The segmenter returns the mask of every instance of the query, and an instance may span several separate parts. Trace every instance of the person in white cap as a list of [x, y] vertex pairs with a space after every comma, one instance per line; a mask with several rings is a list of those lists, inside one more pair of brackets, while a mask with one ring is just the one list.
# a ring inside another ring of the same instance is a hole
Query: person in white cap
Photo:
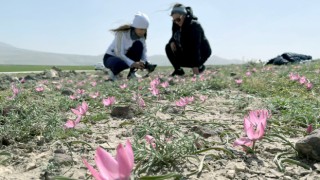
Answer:
[[110, 30], [115, 33], [115, 37], [113, 41], [108, 48], [104, 56], [103, 61], [104, 65], [107, 69], [109, 76], [109, 80], [115, 81], [118, 77], [119, 73], [124, 70], [130, 68], [130, 71], [127, 78], [130, 79], [137, 77], [135, 71], [139, 69], [147, 69], [149, 73], [153, 72], [157, 65], [152, 64], [147, 61], [146, 50], [146, 43], [147, 31], [149, 24], [149, 19], [147, 15], [143, 13], [139, 12], [134, 16], [132, 24], [127, 25], [123, 25], [115, 29]]
[[183, 69], [180, 67], [185, 67], [192, 68], [194, 76], [202, 73], [205, 69], [204, 64], [211, 54], [211, 48], [209, 42], [206, 37], [204, 31], [202, 27], [198, 21], [198, 18], [194, 16], [191, 7], [187, 7], [177, 2], [172, 8], [171, 15], [173, 19], [172, 28], [172, 35], [168, 43], [165, 48], [166, 54], [174, 68], [174, 72], [170, 76], [174, 76], [178, 75], [181, 76], [185, 74]]

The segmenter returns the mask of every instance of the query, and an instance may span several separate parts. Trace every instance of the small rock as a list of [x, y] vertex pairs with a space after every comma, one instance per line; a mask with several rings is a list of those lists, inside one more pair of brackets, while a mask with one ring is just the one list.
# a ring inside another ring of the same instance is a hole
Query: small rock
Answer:
[[73, 90], [69, 89], [65, 89], [61, 91], [61, 94], [67, 96], [73, 95], [75, 92]]
[[36, 137], [36, 142], [38, 146], [42, 146], [44, 144], [45, 140], [46, 139], [42, 136], [36, 136], [35, 139]]
[[63, 149], [57, 149], [53, 151], [55, 152], [53, 153], [65, 154], [67, 152]]
[[316, 171], [320, 172], [320, 163], [316, 163], [315, 165], [314, 163], [314, 167], [316, 168]]
[[284, 180], [292, 180], [292, 177], [288, 176], [284, 176], [283, 179]]
[[57, 153], [55, 153], [53, 159], [54, 162], [59, 165], [71, 165], [73, 162], [73, 160], [70, 155], [63, 154]]
[[195, 132], [201, 136], [205, 138], [206, 138], [220, 134], [219, 133], [219, 131], [217, 130], [212, 130], [207, 128], [196, 126], [195, 126], [191, 128], [191, 131]]
[[296, 149], [300, 155], [303, 155], [316, 160], [319, 161], [320, 161], [320, 145], [319, 147], [320, 141], [320, 129], [316, 129], [318, 130], [315, 130], [309, 135], [298, 141], [297, 141], [295, 145]]
[[135, 116], [134, 115], [132, 108], [130, 106], [126, 106], [124, 107], [115, 107], [112, 109], [111, 116], [114, 117], [127, 119], [131, 119]]
[[227, 172], [227, 176], [225, 177], [232, 179], [234, 179], [236, 174], [236, 171], [234, 170], [228, 170]]
[[171, 114], [175, 114], [179, 115], [184, 114], [184, 110], [185, 109], [174, 106], [168, 106], [167, 109], [164, 110], [165, 113]]
[[[268, 174], [270, 175], [271, 174], [274, 176], [272, 177], [279, 178], [277, 177], [281, 177], [284, 175], [282, 173], [273, 169], [269, 169], [270, 174], [269, 172]], [[269, 177], [269, 176], [268, 175], [268, 177]]]
[[32, 163], [27, 164], [26, 169], [26, 171], [29, 171], [38, 167], [36, 165], [34, 162], [30, 162]]
[[228, 163], [225, 167], [225, 169], [234, 170], [238, 173], [239, 172], [245, 172], [246, 170], [246, 166], [244, 162], [228, 162]]
[[243, 163], [235, 163], [234, 167], [235, 171], [240, 172], [245, 172], [246, 168], [245, 164]]
[[13, 173], [13, 171], [12, 167], [10, 167], [0, 166], [0, 175], [8, 175]]

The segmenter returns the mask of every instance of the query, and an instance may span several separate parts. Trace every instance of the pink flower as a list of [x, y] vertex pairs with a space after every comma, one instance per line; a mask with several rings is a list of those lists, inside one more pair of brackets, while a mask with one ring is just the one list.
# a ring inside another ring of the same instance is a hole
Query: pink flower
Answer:
[[127, 88], [127, 84], [124, 84], [120, 85], [120, 88], [123, 89]]
[[145, 101], [141, 98], [143, 97], [139, 97], [138, 100], [138, 105], [141, 107], [145, 107], [146, 106]]
[[242, 85], [243, 80], [241, 79], [237, 79], [235, 80], [236, 84], [240, 85], [241, 83]]
[[163, 88], [167, 88], [169, 85], [169, 84], [166, 80], [166, 82], [161, 83], [161, 85]]
[[308, 90], [311, 90], [313, 88], [313, 84], [311, 83], [307, 83], [306, 86]]
[[188, 104], [194, 101], [194, 97], [192, 95], [191, 97], [187, 97], [184, 99], [186, 99]]
[[233, 146], [243, 146], [243, 145], [248, 147], [252, 146], [253, 142], [253, 141], [246, 137], [244, 137], [237, 139], [233, 144]]
[[39, 83], [44, 84], [46, 84], [44, 85], [48, 84], [48, 80], [45, 80]]
[[154, 150], [156, 147], [155, 140], [153, 136], [147, 135], [146, 134], [145, 138], [148, 144], [150, 144]]
[[266, 110], [258, 110], [254, 111], [251, 111], [248, 116], [244, 118], [244, 129], [247, 135], [250, 140], [255, 141], [261, 139], [263, 136], [265, 131], [268, 115], [268, 111]]
[[19, 90], [15, 85], [16, 84], [11, 84], [11, 89], [13, 93], [13, 95], [7, 99], [13, 100], [17, 95], [18, 95], [20, 91]]
[[98, 84], [96, 83], [98, 82], [94, 81], [89, 84], [92, 84], [90, 85], [94, 87]]
[[184, 107], [188, 104], [188, 100], [186, 98], [182, 98], [182, 96], [178, 101], [177, 100], [175, 104], [180, 107]]
[[247, 76], [251, 76], [251, 72], [249, 71], [247, 71], [246, 74]]
[[208, 96], [200, 95], [200, 97], [199, 97], [202, 102], [205, 102], [208, 98]]
[[99, 92], [97, 92], [89, 94], [90, 97], [94, 99], [98, 97], [99, 96]]
[[267, 122], [267, 118], [269, 117], [268, 111], [266, 110], [255, 110], [257, 111], [253, 111], [249, 112], [249, 116], [245, 117], [244, 120], [244, 128], [245, 132], [247, 135], [247, 137], [243, 137], [236, 140], [233, 145], [236, 146], [240, 146], [238, 145], [245, 146], [253, 146], [252, 148], [254, 151], [254, 147], [255, 141], [261, 139], [263, 136], [264, 135]]
[[78, 124], [79, 124], [82, 117], [83, 116], [77, 116], [76, 120], [69, 120], [71, 119], [67, 120], [67, 121], [64, 126], [66, 128], [73, 128]]
[[289, 79], [295, 81], [300, 79], [300, 78], [299, 74], [290, 73], [289, 77], [291, 78]]
[[99, 172], [95, 169], [84, 159], [83, 160], [84, 163], [95, 179], [100, 180], [128, 180], [130, 179], [130, 175], [134, 165], [134, 155], [131, 144], [129, 140], [127, 140], [125, 148], [122, 144], [118, 145], [117, 149], [117, 153], [115, 158], [113, 158], [111, 154], [104, 150], [103, 148], [99, 147], [96, 149], [95, 160], [96, 165], [99, 171]]
[[69, 98], [72, 100], [78, 99], [79, 97], [74, 95], [70, 95]]
[[312, 124], [308, 125], [308, 126], [306, 130], [307, 134], [309, 134], [313, 131]]
[[83, 86], [85, 83], [85, 81], [80, 81], [82, 82], [78, 82], [77, 85], [78, 86]]
[[151, 91], [152, 95], [157, 96], [159, 93], [159, 89], [157, 89], [156, 87], [152, 87], [148, 89]]
[[108, 97], [107, 99], [103, 99], [102, 102], [104, 105], [105, 106], [110, 106], [115, 103], [115, 97], [111, 96], [113, 97]]
[[23, 79], [20, 79], [20, 83], [25, 83], [26, 82], [25, 78], [21, 78]]
[[40, 92], [44, 91], [44, 87], [40, 86], [38, 87], [37, 87], [34, 89], [38, 92]]
[[160, 83], [160, 82], [159, 78], [155, 78], [157, 79], [152, 80], [150, 83], [151, 88], [153, 88], [159, 85]]
[[301, 76], [303, 77], [300, 77], [299, 82], [301, 84], [305, 84], [307, 82], [307, 78], [305, 76]]
[[200, 76], [200, 81], [204, 81], [205, 79], [205, 77], [202, 73]]
[[77, 89], [77, 93], [80, 94], [84, 94], [85, 92], [85, 90], [81, 89]]
[[81, 102], [83, 103], [75, 109], [71, 109], [72, 112], [76, 115], [81, 116], [85, 116], [87, 111], [88, 111], [88, 104], [84, 101], [85, 102]]
[[58, 84], [60, 85], [56, 85], [56, 89], [60, 90], [62, 87], [62, 85]]

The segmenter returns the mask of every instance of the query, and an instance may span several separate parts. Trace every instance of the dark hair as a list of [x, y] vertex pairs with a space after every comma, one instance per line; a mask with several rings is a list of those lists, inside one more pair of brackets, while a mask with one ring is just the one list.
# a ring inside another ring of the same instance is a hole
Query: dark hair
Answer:
[[[128, 24], [124, 24], [126, 25], [119, 26], [119, 27], [115, 29], [111, 29], [110, 31], [114, 33], [121, 32], [130, 31], [128, 30], [134, 31], [135, 29], [135, 28]], [[147, 38], [147, 30], [144, 36], [145, 38], [146, 40]]]
[[[192, 8], [190, 6], [187, 6], [185, 7], [187, 14], [186, 13], [187, 18], [190, 18], [195, 20], [199, 19], [195, 16], [194, 16]], [[172, 8], [179, 7], [184, 7], [184, 5], [180, 3], [177, 3], [173, 5]], [[171, 13], [171, 17], [172, 15], [174, 13]]]
[[129, 24], [124, 24], [126, 25], [122, 25], [117, 28], [113, 29], [112, 29], [109, 31], [116, 32], [120, 32], [127, 31], [131, 29], [131, 25]]
[[180, 7], [184, 5], [180, 3], [177, 3], [173, 5], [173, 9], [175, 7]]

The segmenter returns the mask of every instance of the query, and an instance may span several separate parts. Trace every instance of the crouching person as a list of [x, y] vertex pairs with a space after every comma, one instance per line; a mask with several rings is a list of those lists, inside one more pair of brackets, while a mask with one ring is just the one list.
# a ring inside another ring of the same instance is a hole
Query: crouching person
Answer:
[[197, 19], [193, 14], [191, 7], [186, 7], [181, 4], [175, 4], [172, 9], [171, 14], [173, 22], [172, 25], [172, 35], [168, 43], [165, 48], [166, 54], [171, 63], [174, 68], [174, 72], [170, 76], [181, 76], [185, 74], [183, 69], [180, 67], [185, 67], [192, 68], [194, 75], [197, 75], [205, 70], [205, 66], [204, 64], [211, 54], [211, 48], [209, 42], [206, 37], [203, 29]]
[[115, 37], [113, 41], [107, 50], [104, 56], [103, 61], [104, 65], [107, 69], [109, 76], [110, 80], [114, 81], [118, 79], [119, 73], [124, 70], [130, 68], [130, 70], [127, 76], [128, 79], [136, 78], [137, 77], [135, 72], [139, 69], [147, 69], [149, 73], [154, 71], [157, 65], [150, 64], [147, 60], [146, 53], [146, 43], [147, 31], [149, 24], [149, 19], [147, 15], [143, 13], [139, 12], [135, 15], [132, 24], [128, 25], [123, 25], [115, 29], [110, 30], [115, 33]]

